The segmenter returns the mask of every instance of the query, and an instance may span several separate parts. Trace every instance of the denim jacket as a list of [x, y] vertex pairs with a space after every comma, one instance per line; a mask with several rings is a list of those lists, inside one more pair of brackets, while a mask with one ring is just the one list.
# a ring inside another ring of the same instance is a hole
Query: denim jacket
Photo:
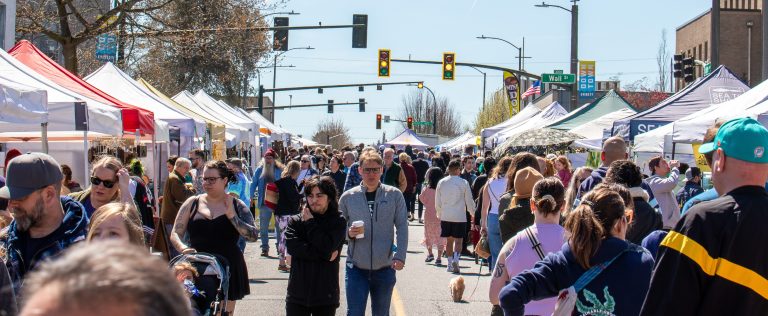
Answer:
[[362, 181], [362, 176], [359, 172], [358, 168], [360, 163], [356, 162], [349, 167], [349, 171], [346, 179], [343, 192], [345, 192], [359, 185]]
[[[67, 196], [62, 196], [61, 201], [64, 211], [64, 217], [61, 226], [54, 232], [55, 236], [50, 236], [54, 241], [50, 244], [40, 249], [37, 249], [29, 265], [29, 269], [32, 270], [40, 263], [48, 259], [56, 256], [65, 249], [74, 244], [85, 239], [89, 223], [89, 219], [82, 204]], [[5, 263], [12, 281], [15, 293], [20, 293], [24, 277], [28, 271], [26, 271], [21, 252], [23, 246], [29, 238], [29, 234], [25, 232], [19, 232], [16, 228], [16, 221], [13, 221], [8, 228], [7, 232], [0, 237], [0, 246], [4, 254]]]

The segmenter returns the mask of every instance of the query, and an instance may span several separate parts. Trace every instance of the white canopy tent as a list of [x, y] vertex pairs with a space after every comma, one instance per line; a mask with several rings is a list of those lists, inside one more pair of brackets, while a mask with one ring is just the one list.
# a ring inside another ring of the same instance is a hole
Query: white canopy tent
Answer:
[[466, 132], [444, 143], [434, 146], [438, 150], [446, 150], [452, 152], [461, 152], [465, 146], [470, 145], [476, 145], [476, 135], [470, 131]]
[[21, 84], [2, 76], [0, 76], [0, 108], [0, 122], [6, 123], [27, 124], [35, 124], [39, 125], [48, 122], [47, 99], [47, 92], [44, 90]]
[[[494, 135], [508, 128], [516, 126], [537, 115], [542, 110], [538, 108], [539, 107], [532, 105], [527, 106], [517, 114], [513, 116], [507, 120], [501, 123], [491, 127], [486, 128], [481, 131], [481, 137], [485, 140], [489, 139]], [[487, 149], [490, 147], [486, 141], [485, 141], [484, 145]]]
[[239, 143], [243, 139], [247, 138], [247, 129], [236, 124], [223, 119], [217, 114], [206, 106], [198, 102], [190, 92], [185, 90], [179, 93], [172, 98], [173, 100], [204, 117], [212, 121], [225, 125], [225, 128], [227, 147], [232, 147]]
[[394, 145], [397, 149], [402, 149], [409, 144], [412, 148], [425, 149], [429, 146], [420, 139], [416, 133], [411, 130], [406, 128], [405, 130], [391, 140], [390, 140], [383, 144], [387, 146]]
[[554, 102], [532, 117], [516, 125], [507, 128], [491, 136], [493, 143], [500, 144], [509, 137], [531, 129], [541, 128], [559, 120], [561, 118], [569, 113], [557, 102]]
[[608, 113], [593, 120], [570, 129], [569, 132], [585, 137], [585, 139], [602, 139], [604, 135], [604, 130], [612, 127], [614, 121], [626, 118], [636, 113], [634, 110], [626, 108], [620, 110]]
[[236, 116], [223, 108], [221, 104], [215, 99], [202, 90], [199, 90], [194, 96], [194, 100], [198, 102], [201, 106], [206, 107], [212, 114], [226, 122], [236, 126], [239, 126], [245, 129], [241, 134], [240, 142], [246, 142], [250, 144], [254, 144], [254, 138], [259, 132], [259, 125], [252, 121], [249, 121]]

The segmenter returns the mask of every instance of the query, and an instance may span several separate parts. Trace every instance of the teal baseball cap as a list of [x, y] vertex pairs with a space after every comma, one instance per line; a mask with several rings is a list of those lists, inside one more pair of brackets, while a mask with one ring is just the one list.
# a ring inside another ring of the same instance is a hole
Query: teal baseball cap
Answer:
[[719, 129], [713, 141], [713, 142], [702, 144], [699, 149], [700, 154], [704, 154], [712, 152], [719, 148], [722, 149], [726, 156], [753, 163], [768, 163], [768, 155], [765, 148], [768, 147], [768, 130], [763, 125], [753, 118], [738, 118], [725, 122]]

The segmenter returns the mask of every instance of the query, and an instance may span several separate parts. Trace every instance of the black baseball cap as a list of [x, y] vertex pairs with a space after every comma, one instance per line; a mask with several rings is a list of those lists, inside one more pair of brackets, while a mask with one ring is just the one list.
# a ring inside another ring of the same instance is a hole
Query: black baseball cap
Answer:
[[56, 160], [49, 155], [42, 153], [27, 153], [10, 160], [6, 170], [6, 186], [0, 189], [0, 198], [12, 200], [22, 199], [35, 191], [52, 184], [59, 183], [63, 180], [63, 176], [60, 166]]

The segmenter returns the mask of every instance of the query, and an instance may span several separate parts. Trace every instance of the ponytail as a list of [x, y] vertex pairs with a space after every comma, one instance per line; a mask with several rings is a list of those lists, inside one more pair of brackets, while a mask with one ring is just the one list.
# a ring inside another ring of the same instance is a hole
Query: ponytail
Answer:
[[533, 194], [532, 196], [538, 212], [546, 216], [559, 213], [565, 203], [565, 188], [559, 179], [552, 177], [548, 177], [538, 181], [533, 188]]
[[597, 251], [600, 246], [603, 239], [610, 236], [614, 224], [624, 216], [625, 206], [622, 197], [615, 191], [607, 187], [597, 187], [585, 195], [581, 203], [574, 211], [570, 212], [565, 221], [565, 228], [570, 232], [568, 243], [579, 265], [586, 269], [590, 268], [590, 259]]

